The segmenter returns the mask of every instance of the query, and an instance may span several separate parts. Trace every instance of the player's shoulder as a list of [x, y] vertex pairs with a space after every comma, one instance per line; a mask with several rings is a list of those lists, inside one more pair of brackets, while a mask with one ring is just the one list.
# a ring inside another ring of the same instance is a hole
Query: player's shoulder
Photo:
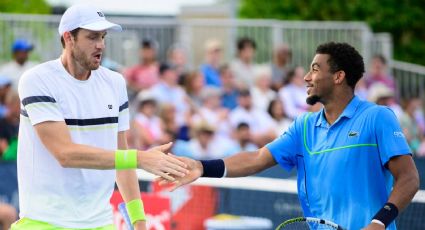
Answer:
[[97, 74], [98, 74], [109, 81], [110, 81], [114, 84], [125, 84], [125, 80], [122, 74], [102, 66], [101, 66], [96, 70]]
[[45, 62], [38, 64], [36, 64], [32, 67], [23, 73], [20, 79], [21, 82], [26, 82], [30, 81], [32, 84], [36, 84], [41, 81], [39, 81], [39, 79], [43, 79], [43, 81], [47, 80], [51, 77], [55, 76], [55, 74], [54, 73], [58, 71], [57, 60], [52, 60], [50, 61]]

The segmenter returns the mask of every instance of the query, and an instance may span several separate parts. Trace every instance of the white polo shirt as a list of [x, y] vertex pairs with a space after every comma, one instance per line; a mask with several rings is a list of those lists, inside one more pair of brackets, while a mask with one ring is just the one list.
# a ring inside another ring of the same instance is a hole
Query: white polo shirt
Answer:
[[24, 73], [19, 84], [19, 95], [21, 99], [21, 120], [19, 134], [18, 159], [18, 177], [20, 208], [20, 216], [49, 223], [57, 226], [71, 228], [95, 228], [113, 223], [112, 211], [109, 201], [114, 188], [115, 176], [115, 170], [100, 170], [73, 168], [63, 168], [52, 154], [45, 147], [41, 142], [33, 126], [44, 121], [64, 121], [67, 125], [74, 143], [83, 144], [110, 150], [117, 150], [117, 140], [118, 132], [129, 129], [128, 101], [125, 80], [121, 75], [102, 67], [92, 72], [88, 80], [82, 81], [76, 79], [67, 72], [59, 59], [36, 66]]

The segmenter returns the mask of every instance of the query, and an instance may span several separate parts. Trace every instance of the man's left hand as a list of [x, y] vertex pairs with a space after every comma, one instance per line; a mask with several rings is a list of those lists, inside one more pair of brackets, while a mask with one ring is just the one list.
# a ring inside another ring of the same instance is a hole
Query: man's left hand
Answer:
[[144, 221], [136, 221], [134, 224], [134, 230], [147, 230], [146, 226], [146, 222]]

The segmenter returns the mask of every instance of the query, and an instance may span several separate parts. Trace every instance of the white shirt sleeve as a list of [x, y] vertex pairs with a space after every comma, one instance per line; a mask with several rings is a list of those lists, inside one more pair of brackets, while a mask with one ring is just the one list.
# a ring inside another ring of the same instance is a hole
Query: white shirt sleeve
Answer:
[[129, 115], [129, 107], [128, 96], [127, 92], [125, 79], [120, 74], [119, 82], [118, 87], [119, 85], [119, 108], [118, 127], [118, 131], [124, 131], [128, 130], [130, 126]]
[[54, 92], [52, 92], [53, 87], [49, 87], [49, 82], [38, 75], [33, 69], [24, 73], [19, 82], [18, 92], [21, 100], [21, 115], [28, 118], [33, 126], [34, 125], [46, 121], [64, 121], [63, 113], [57, 101], [58, 100]]

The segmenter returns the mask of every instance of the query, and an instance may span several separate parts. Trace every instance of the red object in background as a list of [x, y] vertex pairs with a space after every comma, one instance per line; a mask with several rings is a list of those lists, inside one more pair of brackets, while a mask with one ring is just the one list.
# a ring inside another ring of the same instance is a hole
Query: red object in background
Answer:
[[[170, 199], [156, 194], [141, 193], [141, 198], [142, 198], [147, 219], [147, 230], [170, 230], [171, 216]], [[110, 200], [110, 202], [113, 207], [114, 222], [118, 230], [126, 230], [126, 226], [122, 217], [118, 210], [118, 206], [123, 200], [121, 194], [115, 190]]]
[[175, 210], [173, 210], [172, 221], [172, 230], [205, 230], [204, 221], [216, 214], [216, 210], [218, 205], [218, 193], [216, 189], [212, 187], [202, 186], [187, 186], [180, 188], [180, 191], [175, 191], [171, 193], [165, 191], [166, 188], [160, 186], [156, 183], [152, 183], [154, 193], [158, 194], [158, 193], [169, 196], [172, 202], [176, 200], [180, 199], [177, 205], [172, 205]]

